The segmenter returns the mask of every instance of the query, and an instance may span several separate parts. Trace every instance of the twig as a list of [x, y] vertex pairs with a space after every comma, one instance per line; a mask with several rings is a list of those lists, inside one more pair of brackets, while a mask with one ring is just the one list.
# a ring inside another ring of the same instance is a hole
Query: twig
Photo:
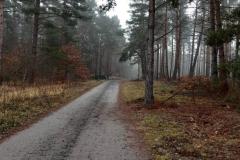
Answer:
[[164, 104], [168, 101], [175, 97], [180, 93], [183, 92], [181, 91], [185, 89], [186, 88], [182, 88], [180, 89], [176, 92], [173, 94], [171, 95], [173, 96], [171, 96], [162, 102], [162, 104]]

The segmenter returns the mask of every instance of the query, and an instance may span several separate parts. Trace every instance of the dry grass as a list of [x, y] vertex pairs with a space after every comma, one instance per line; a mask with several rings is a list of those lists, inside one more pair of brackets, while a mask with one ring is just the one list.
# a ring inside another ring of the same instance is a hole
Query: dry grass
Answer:
[[[125, 102], [130, 103], [135, 102], [144, 98], [144, 82], [140, 81], [132, 81], [124, 83], [124, 84], [122, 88], [122, 95]], [[162, 83], [158, 81], [157, 80], [154, 84], [154, 95], [156, 99], [156, 101], [160, 101], [167, 98], [167, 97], [171, 95], [175, 88], [175, 86], [170, 86], [164, 83]]]
[[93, 81], [79, 82], [68, 84], [41, 85], [29, 86], [2, 86], [0, 96], [0, 140], [8, 134], [12, 130], [23, 126], [37, 120], [38, 119], [49, 112], [55, 110], [70, 101], [76, 98], [82, 94], [87, 90], [101, 83], [101, 81], [95, 81], [91, 80]]
[[123, 82], [120, 95], [123, 102], [122, 110], [136, 126], [137, 132], [142, 133], [142, 137], [150, 150], [155, 160], [168, 160], [189, 159], [193, 160], [204, 159], [208, 160], [215, 159], [225, 159], [232, 160], [239, 159], [240, 151], [240, 116], [238, 112], [227, 105], [223, 105], [219, 100], [204, 96], [197, 96], [195, 102], [193, 102], [191, 95], [185, 93], [191, 93], [187, 90], [184, 89], [184, 94], [177, 94], [175, 97], [164, 104], [159, 103], [172, 95], [178, 87], [177, 85], [167, 84], [163, 82], [156, 82], [154, 88], [154, 92], [157, 103], [151, 108], [147, 108], [143, 107], [144, 87], [144, 82]]
[[57, 85], [50, 85], [40, 86], [36, 86], [24, 87], [26, 86], [21, 87], [17, 86], [1, 86], [0, 89], [2, 91], [0, 94], [0, 103], [7, 103], [10, 101], [18, 99], [18, 100], [21, 99], [21, 100], [38, 97], [43, 96], [55, 96], [63, 93], [67, 86], [65, 85], [67, 84], [61, 84]]

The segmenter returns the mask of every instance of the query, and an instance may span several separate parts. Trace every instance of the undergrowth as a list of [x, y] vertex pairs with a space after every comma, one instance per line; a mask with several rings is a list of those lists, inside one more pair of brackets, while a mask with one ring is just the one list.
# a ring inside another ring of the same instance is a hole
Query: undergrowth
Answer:
[[12, 129], [20, 127], [25, 125], [25, 124], [38, 119], [42, 115], [47, 113], [52, 110], [59, 108], [62, 105], [78, 97], [85, 91], [101, 83], [100, 81], [88, 81], [84, 82], [79, 82], [68, 84], [47, 85], [29, 86], [22, 87], [20, 86], [2, 86], [0, 96], [0, 139]]
[[153, 156], [154, 156], [156, 160], [171, 159], [182, 159], [187, 157], [188, 158], [192, 157], [192, 159], [196, 158], [201, 156], [193, 144], [191, 140], [185, 132], [183, 126], [182, 126], [174, 121], [169, 121], [169, 118], [163, 117], [167, 115], [149, 114], [145, 114], [147, 115], [144, 115], [140, 125], [141, 125], [142, 130], [144, 133], [144, 137], [147, 142], [151, 147], [153, 151]]
[[[225, 102], [228, 99], [220, 99], [215, 96], [211, 96], [207, 93], [212, 93], [212, 89], [209, 85], [208, 80], [203, 80], [205, 81], [189, 83], [189, 81], [183, 82], [180, 84], [174, 84], [162, 82], [156, 82], [154, 88], [154, 93], [156, 104], [151, 108], [144, 107], [144, 82], [123, 82], [121, 90], [121, 96], [124, 103], [124, 107], [129, 109], [126, 113], [137, 126], [137, 131], [142, 133], [144, 139], [147, 146], [145, 147], [150, 148], [154, 160], [170, 160], [189, 159], [194, 160], [207, 159], [238, 159], [240, 154], [240, 129], [239, 125], [240, 121], [240, 117], [238, 113]], [[229, 100], [233, 103], [237, 104], [236, 97], [229, 96]], [[195, 97], [192, 96], [192, 90], [195, 90]], [[206, 92], [203, 87], [208, 87]], [[173, 95], [174, 95], [171, 99], [167, 99]], [[195, 88], [196, 85], [202, 84]], [[165, 103], [160, 103], [167, 100]]]

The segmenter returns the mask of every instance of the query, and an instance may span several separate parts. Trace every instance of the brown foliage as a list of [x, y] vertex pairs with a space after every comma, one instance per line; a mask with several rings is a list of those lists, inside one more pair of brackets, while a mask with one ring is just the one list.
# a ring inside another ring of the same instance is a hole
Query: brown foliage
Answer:
[[[176, 93], [165, 101], [167, 101], [171, 99], [177, 95], [181, 93], [182, 94], [190, 94], [194, 103], [195, 103], [196, 93], [199, 97], [200, 94], [206, 96], [210, 94], [211, 93], [213, 93], [213, 89], [212, 84], [209, 78], [207, 77], [201, 76], [198, 76], [194, 77], [182, 77], [178, 85], [179, 88], [177, 92], [174, 92]], [[189, 92], [190, 90], [190, 93]]]
[[68, 44], [68, 45], [63, 46], [61, 50], [66, 55], [66, 59], [62, 63], [67, 66], [67, 70], [72, 70], [73, 74], [81, 79], [85, 80], [90, 78], [90, 72], [86, 65], [85, 66], [84, 60], [81, 55], [80, 51], [73, 45], [72, 44]]
[[4, 55], [3, 58], [3, 74], [5, 78], [5, 80], [11, 79], [13, 81], [17, 80], [20, 76], [21, 78], [26, 67], [26, 58], [24, 56], [25, 50], [22, 48], [15, 48], [10, 52]]
[[201, 76], [197, 76], [195, 77], [182, 77], [180, 80], [180, 86], [184, 88], [190, 90], [194, 90], [192, 89], [197, 88], [206, 89], [210, 91], [212, 87], [211, 86], [211, 82], [209, 78], [207, 77]]

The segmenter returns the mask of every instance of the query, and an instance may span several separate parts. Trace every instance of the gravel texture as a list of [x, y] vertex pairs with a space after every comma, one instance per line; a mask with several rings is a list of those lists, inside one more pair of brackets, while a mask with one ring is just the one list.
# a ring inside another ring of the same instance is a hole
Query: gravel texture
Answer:
[[148, 159], [143, 156], [134, 144], [133, 136], [131, 132], [126, 129], [126, 128], [119, 119], [116, 113], [117, 111], [117, 100], [119, 88], [119, 81], [108, 81], [93, 89], [66, 106], [35, 124], [31, 127], [11, 137], [1, 144], [0, 145], [0, 159], [3, 160], [143, 160]]

